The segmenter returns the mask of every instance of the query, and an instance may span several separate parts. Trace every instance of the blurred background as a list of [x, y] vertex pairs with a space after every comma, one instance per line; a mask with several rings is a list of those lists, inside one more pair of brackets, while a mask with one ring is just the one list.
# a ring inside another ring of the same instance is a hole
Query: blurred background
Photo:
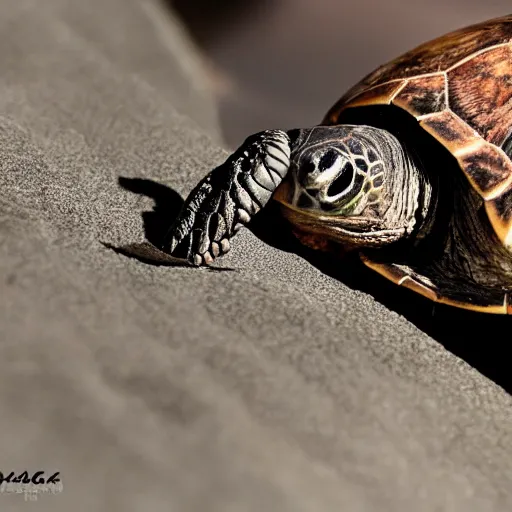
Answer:
[[316, 124], [343, 92], [374, 68], [425, 41], [460, 27], [512, 12], [511, 0], [229, 0], [214, 2], [208, 0], [164, 0], [178, 12], [196, 41], [208, 58], [213, 86], [218, 97], [222, 127], [227, 146], [235, 147], [250, 133], [267, 128], [289, 128]]

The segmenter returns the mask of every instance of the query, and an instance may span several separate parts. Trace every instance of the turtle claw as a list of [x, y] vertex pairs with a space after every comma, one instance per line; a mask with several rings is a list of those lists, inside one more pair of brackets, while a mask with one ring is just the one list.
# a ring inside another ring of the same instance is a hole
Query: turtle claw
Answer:
[[211, 265], [215, 259], [227, 253], [230, 249], [230, 242], [228, 238], [219, 236], [212, 238], [209, 233], [209, 229], [211, 225], [211, 217], [218, 214], [215, 212], [205, 220], [204, 215], [200, 215], [197, 222], [193, 226], [199, 225], [201, 227], [195, 227], [183, 236], [181, 231], [171, 238], [168, 245], [162, 249], [173, 256], [180, 258], [187, 259], [192, 265], [196, 266]]
[[193, 253], [191, 263], [195, 266], [208, 266], [212, 264], [216, 258], [225, 254], [230, 250], [230, 245], [228, 239], [223, 239], [220, 243], [212, 242], [210, 246], [203, 252], [199, 253], [200, 252]]
[[195, 266], [210, 265], [217, 258], [227, 253], [231, 246], [230, 240], [241, 227], [249, 223], [254, 215], [270, 201], [273, 193], [288, 171], [290, 163], [290, 139], [285, 131], [269, 130], [250, 136], [243, 145], [220, 166], [211, 171], [190, 193], [178, 217], [168, 232], [161, 249], [174, 257], [186, 259]]

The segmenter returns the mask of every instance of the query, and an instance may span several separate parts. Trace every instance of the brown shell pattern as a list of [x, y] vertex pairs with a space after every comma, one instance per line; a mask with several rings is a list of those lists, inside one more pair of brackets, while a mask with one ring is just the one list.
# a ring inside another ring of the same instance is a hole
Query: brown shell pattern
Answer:
[[489, 219], [501, 241], [512, 248], [512, 15], [510, 15], [456, 31], [422, 45], [376, 70], [347, 92], [330, 110], [323, 121], [328, 124], [336, 123], [342, 110], [358, 106], [395, 104], [416, 117], [421, 125], [454, 155], [471, 184], [484, 200]]

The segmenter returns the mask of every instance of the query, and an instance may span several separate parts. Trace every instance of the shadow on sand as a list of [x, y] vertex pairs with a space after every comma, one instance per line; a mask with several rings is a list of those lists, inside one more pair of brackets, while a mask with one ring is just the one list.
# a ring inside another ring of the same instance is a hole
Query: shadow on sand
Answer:
[[[512, 373], [509, 367], [509, 330], [512, 326], [512, 319], [506, 316], [477, 313], [434, 303], [409, 290], [399, 288], [363, 265], [355, 254], [350, 254], [341, 259], [336, 256], [312, 250], [300, 244], [291, 232], [286, 222], [279, 214], [278, 205], [274, 203], [267, 206], [251, 223], [249, 227], [254, 234], [264, 242], [280, 250], [296, 253], [325, 274], [342, 282], [352, 288], [368, 293], [385, 306], [403, 316], [454, 354], [505, 389], [508, 393], [512, 393]], [[153, 265], [188, 265], [182, 261], [169, 256], [157, 249], [167, 230], [179, 213], [184, 201], [175, 190], [151, 180], [120, 178], [119, 185], [134, 193], [148, 196], [155, 201], [153, 211], [142, 213], [147, 244], [134, 244], [117, 248], [105, 245], [125, 255]], [[218, 268], [213, 270], [234, 270]]]

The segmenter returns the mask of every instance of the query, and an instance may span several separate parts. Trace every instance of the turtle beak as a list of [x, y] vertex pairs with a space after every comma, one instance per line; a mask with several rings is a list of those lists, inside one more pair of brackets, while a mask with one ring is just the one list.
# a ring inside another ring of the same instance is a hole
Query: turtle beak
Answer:
[[281, 205], [283, 216], [304, 235], [312, 237], [317, 242], [323, 238], [327, 241], [335, 242], [343, 246], [346, 253], [357, 248], [378, 246], [402, 238], [405, 232], [405, 228], [386, 229], [382, 219], [370, 217], [323, 215], [293, 206], [286, 200], [287, 194], [287, 186], [281, 184], [282, 190], [278, 190], [275, 198]]

